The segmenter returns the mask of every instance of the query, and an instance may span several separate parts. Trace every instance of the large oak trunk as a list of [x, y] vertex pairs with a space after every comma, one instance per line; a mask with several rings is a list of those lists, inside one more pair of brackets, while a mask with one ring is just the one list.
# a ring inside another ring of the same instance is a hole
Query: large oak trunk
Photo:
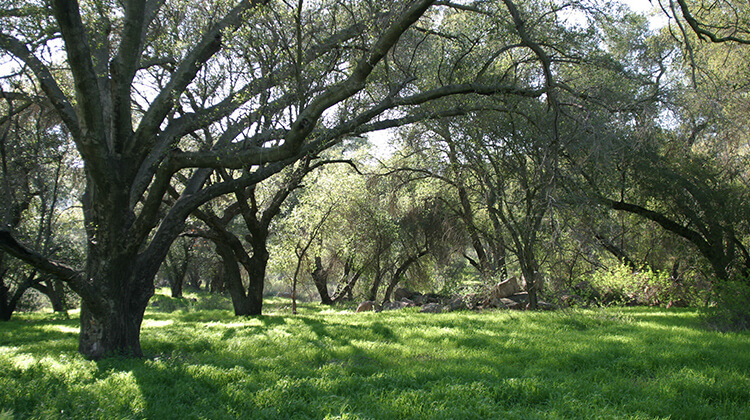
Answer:
[[247, 294], [249, 302], [248, 305], [248, 312], [244, 315], [261, 315], [262, 311], [263, 299], [264, 282], [268, 258], [268, 254], [267, 252], [262, 255], [253, 255], [250, 266], [245, 268], [248, 272], [249, 281]]
[[112, 299], [113, 307], [104, 313], [94, 315], [86, 303], [82, 303], [81, 312], [81, 326], [79, 340], [79, 352], [88, 358], [97, 359], [106, 356], [118, 355], [134, 357], [143, 357], [140, 341], [140, 330], [144, 315], [147, 302], [134, 307]]
[[107, 356], [117, 355], [133, 357], [143, 357], [140, 341], [140, 329], [148, 303], [154, 292], [153, 278], [156, 270], [143, 265], [135, 266], [136, 256], [119, 255], [99, 261], [90, 261], [90, 267], [100, 269], [93, 272], [91, 278], [95, 279], [101, 298], [92, 303], [83, 298], [81, 308], [81, 327], [79, 341], [79, 352], [88, 358], [97, 359]]
[[130, 243], [138, 240], [129, 229], [135, 216], [127, 205], [126, 186], [116, 184], [104, 194], [90, 185], [83, 199], [88, 239], [88, 251], [86, 271], [86, 278], [92, 289], [81, 295], [81, 327], [79, 341], [79, 352], [88, 358], [95, 359], [116, 355], [131, 357], [143, 357], [140, 341], [140, 330], [146, 308], [155, 291], [154, 278], [169, 249], [172, 242], [182, 227], [179, 223], [162, 222], [161, 230], [172, 232], [153, 239], [147, 248]]

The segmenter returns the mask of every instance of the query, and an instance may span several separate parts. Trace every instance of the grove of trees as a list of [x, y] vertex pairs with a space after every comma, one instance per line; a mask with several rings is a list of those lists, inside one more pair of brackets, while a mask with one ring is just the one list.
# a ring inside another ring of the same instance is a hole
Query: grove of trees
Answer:
[[479, 0], [473, 1], [287, 0], [0, 0], [0, 153], [2, 157], [0, 251], [0, 318], [8, 320], [30, 288], [47, 295], [55, 310], [66, 310], [71, 291], [81, 303], [79, 351], [90, 359], [112, 354], [141, 357], [140, 328], [158, 279], [166, 276], [176, 298], [185, 283], [229, 292], [237, 315], [261, 315], [265, 291], [312, 283], [324, 304], [355, 298], [386, 302], [400, 285], [447, 293], [494, 284], [511, 276], [522, 278], [533, 310], [541, 298], [554, 300], [594, 273], [623, 265], [631, 272], [668, 272], [669, 303], [687, 300], [676, 288], [698, 291], [692, 302], [729, 309], [730, 323], [750, 325], [750, 200], [749, 141], [746, 115], [750, 88], [750, 7], [735, 2], [654, 1], [664, 26], [617, 3], [595, 1]]

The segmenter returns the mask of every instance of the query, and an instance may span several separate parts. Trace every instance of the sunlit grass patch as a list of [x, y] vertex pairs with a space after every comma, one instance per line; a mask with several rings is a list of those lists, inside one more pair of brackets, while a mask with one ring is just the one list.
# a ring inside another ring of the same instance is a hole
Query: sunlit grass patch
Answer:
[[13, 320], [0, 333], [0, 386], [9, 391], [0, 396], [0, 406], [19, 418], [496, 418], [750, 418], [750, 333], [716, 333], [701, 328], [697, 311], [632, 308], [538, 313], [506, 312], [423, 314], [414, 310], [361, 314], [302, 303], [298, 317], [289, 313], [282, 298], [271, 302], [267, 316], [235, 317], [228, 310], [150, 311], [143, 322], [142, 343], [147, 358], [88, 361], [77, 355], [77, 320], [51, 319], [34, 315]]

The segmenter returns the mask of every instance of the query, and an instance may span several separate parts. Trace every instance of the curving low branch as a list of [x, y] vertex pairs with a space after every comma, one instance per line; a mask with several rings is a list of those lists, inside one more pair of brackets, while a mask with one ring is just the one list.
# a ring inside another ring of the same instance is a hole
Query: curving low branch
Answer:
[[26, 263], [40, 271], [54, 276], [65, 282], [77, 293], [83, 298], [92, 303], [99, 302], [103, 303], [100, 296], [86, 280], [83, 274], [77, 270], [62, 263], [51, 260], [19, 243], [8, 230], [0, 230], [0, 250], [1, 250]]

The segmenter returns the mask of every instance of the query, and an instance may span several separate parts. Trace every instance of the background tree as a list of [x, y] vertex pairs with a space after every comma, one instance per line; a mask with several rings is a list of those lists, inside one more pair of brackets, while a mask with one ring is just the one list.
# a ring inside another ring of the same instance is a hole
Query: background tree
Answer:
[[[4, 95], [3, 117], [0, 121], [0, 156], [2, 164], [0, 199], [2, 227], [31, 243], [45, 255], [70, 257], [72, 261], [80, 261], [80, 256], [75, 245], [70, 242], [81, 229], [68, 223], [73, 204], [70, 195], [75, 194], [76, 170], [70, 167], [72, 157], [68, 136], [61, 128], [59, 120], [39, 96]], [[21, 265], [0, 252], [0, 318], [8, 320], [28, 289], [35, 289], [48, 297], [54, 311], [61, 312], [67, 310], [66, 297], [67, 291], [59, 279]], [[64, 233], [63, 227], [70, 229]]]
[[182, 237], [174, 241], [162, 265], [162, 272], [168, 283], [171, 291], [172, 298], [182, 298], [184, 285], [192, 260], [193, 248], [197, 240], [194, 238]]

